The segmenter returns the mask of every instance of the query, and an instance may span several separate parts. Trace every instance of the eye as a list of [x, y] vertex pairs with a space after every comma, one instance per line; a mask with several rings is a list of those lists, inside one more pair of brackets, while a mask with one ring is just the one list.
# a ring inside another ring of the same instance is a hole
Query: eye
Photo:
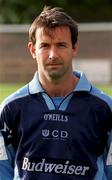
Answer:
[[49, 46], [49, 44], [45, 43], [41, 43], [43, 44], [40, 44], [39, 48], [41, 49], [42, 48], [48, 48]]
[[58, 45], [60, 48], [64, 48], [67, 47], [66, 43], [58, 43]]

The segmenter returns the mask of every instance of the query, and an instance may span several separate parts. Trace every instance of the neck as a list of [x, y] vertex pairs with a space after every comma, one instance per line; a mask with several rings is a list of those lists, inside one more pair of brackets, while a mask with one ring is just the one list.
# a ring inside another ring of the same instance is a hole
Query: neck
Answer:
[[52, 97], [63, 97], [71, 93], [76, 86], [78, 82], [79, 79], [75, 76], [72, 75], [72, 76], [64, 80], [57, 81], [49, 80], [48, 79], [44, 80], [40, 78], [39, 79], [42, 85], [42, 86], [48, 94]]

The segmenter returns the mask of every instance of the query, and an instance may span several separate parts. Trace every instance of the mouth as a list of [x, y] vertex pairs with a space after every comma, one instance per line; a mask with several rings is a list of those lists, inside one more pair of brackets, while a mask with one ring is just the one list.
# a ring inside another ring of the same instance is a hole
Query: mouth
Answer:
[[62, 66], [62, 64], [48, 64], [47, 67], [52, 69], [56, 69]]
[[61, 63], [51, 63], [47, 64], [47, 66], [59, 66], [63, 64]]

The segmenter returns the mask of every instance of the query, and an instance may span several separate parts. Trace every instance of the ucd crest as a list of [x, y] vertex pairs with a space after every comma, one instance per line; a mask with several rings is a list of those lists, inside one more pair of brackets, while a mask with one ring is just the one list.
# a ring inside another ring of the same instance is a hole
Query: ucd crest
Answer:
[[42, 129], [42, 134], [44, 137], [48, 137], [50, 133], [51, 132], [47, 129]]

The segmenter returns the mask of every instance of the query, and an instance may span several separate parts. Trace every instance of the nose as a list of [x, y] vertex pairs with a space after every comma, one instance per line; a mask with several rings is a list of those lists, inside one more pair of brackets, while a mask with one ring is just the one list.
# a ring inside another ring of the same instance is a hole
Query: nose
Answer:
[[56, 47], [55, 49], [54, 47], [50, 49], [49, 54], [49, 59], [54, 59], [58, 57], [58, 53], [56, 49]]

